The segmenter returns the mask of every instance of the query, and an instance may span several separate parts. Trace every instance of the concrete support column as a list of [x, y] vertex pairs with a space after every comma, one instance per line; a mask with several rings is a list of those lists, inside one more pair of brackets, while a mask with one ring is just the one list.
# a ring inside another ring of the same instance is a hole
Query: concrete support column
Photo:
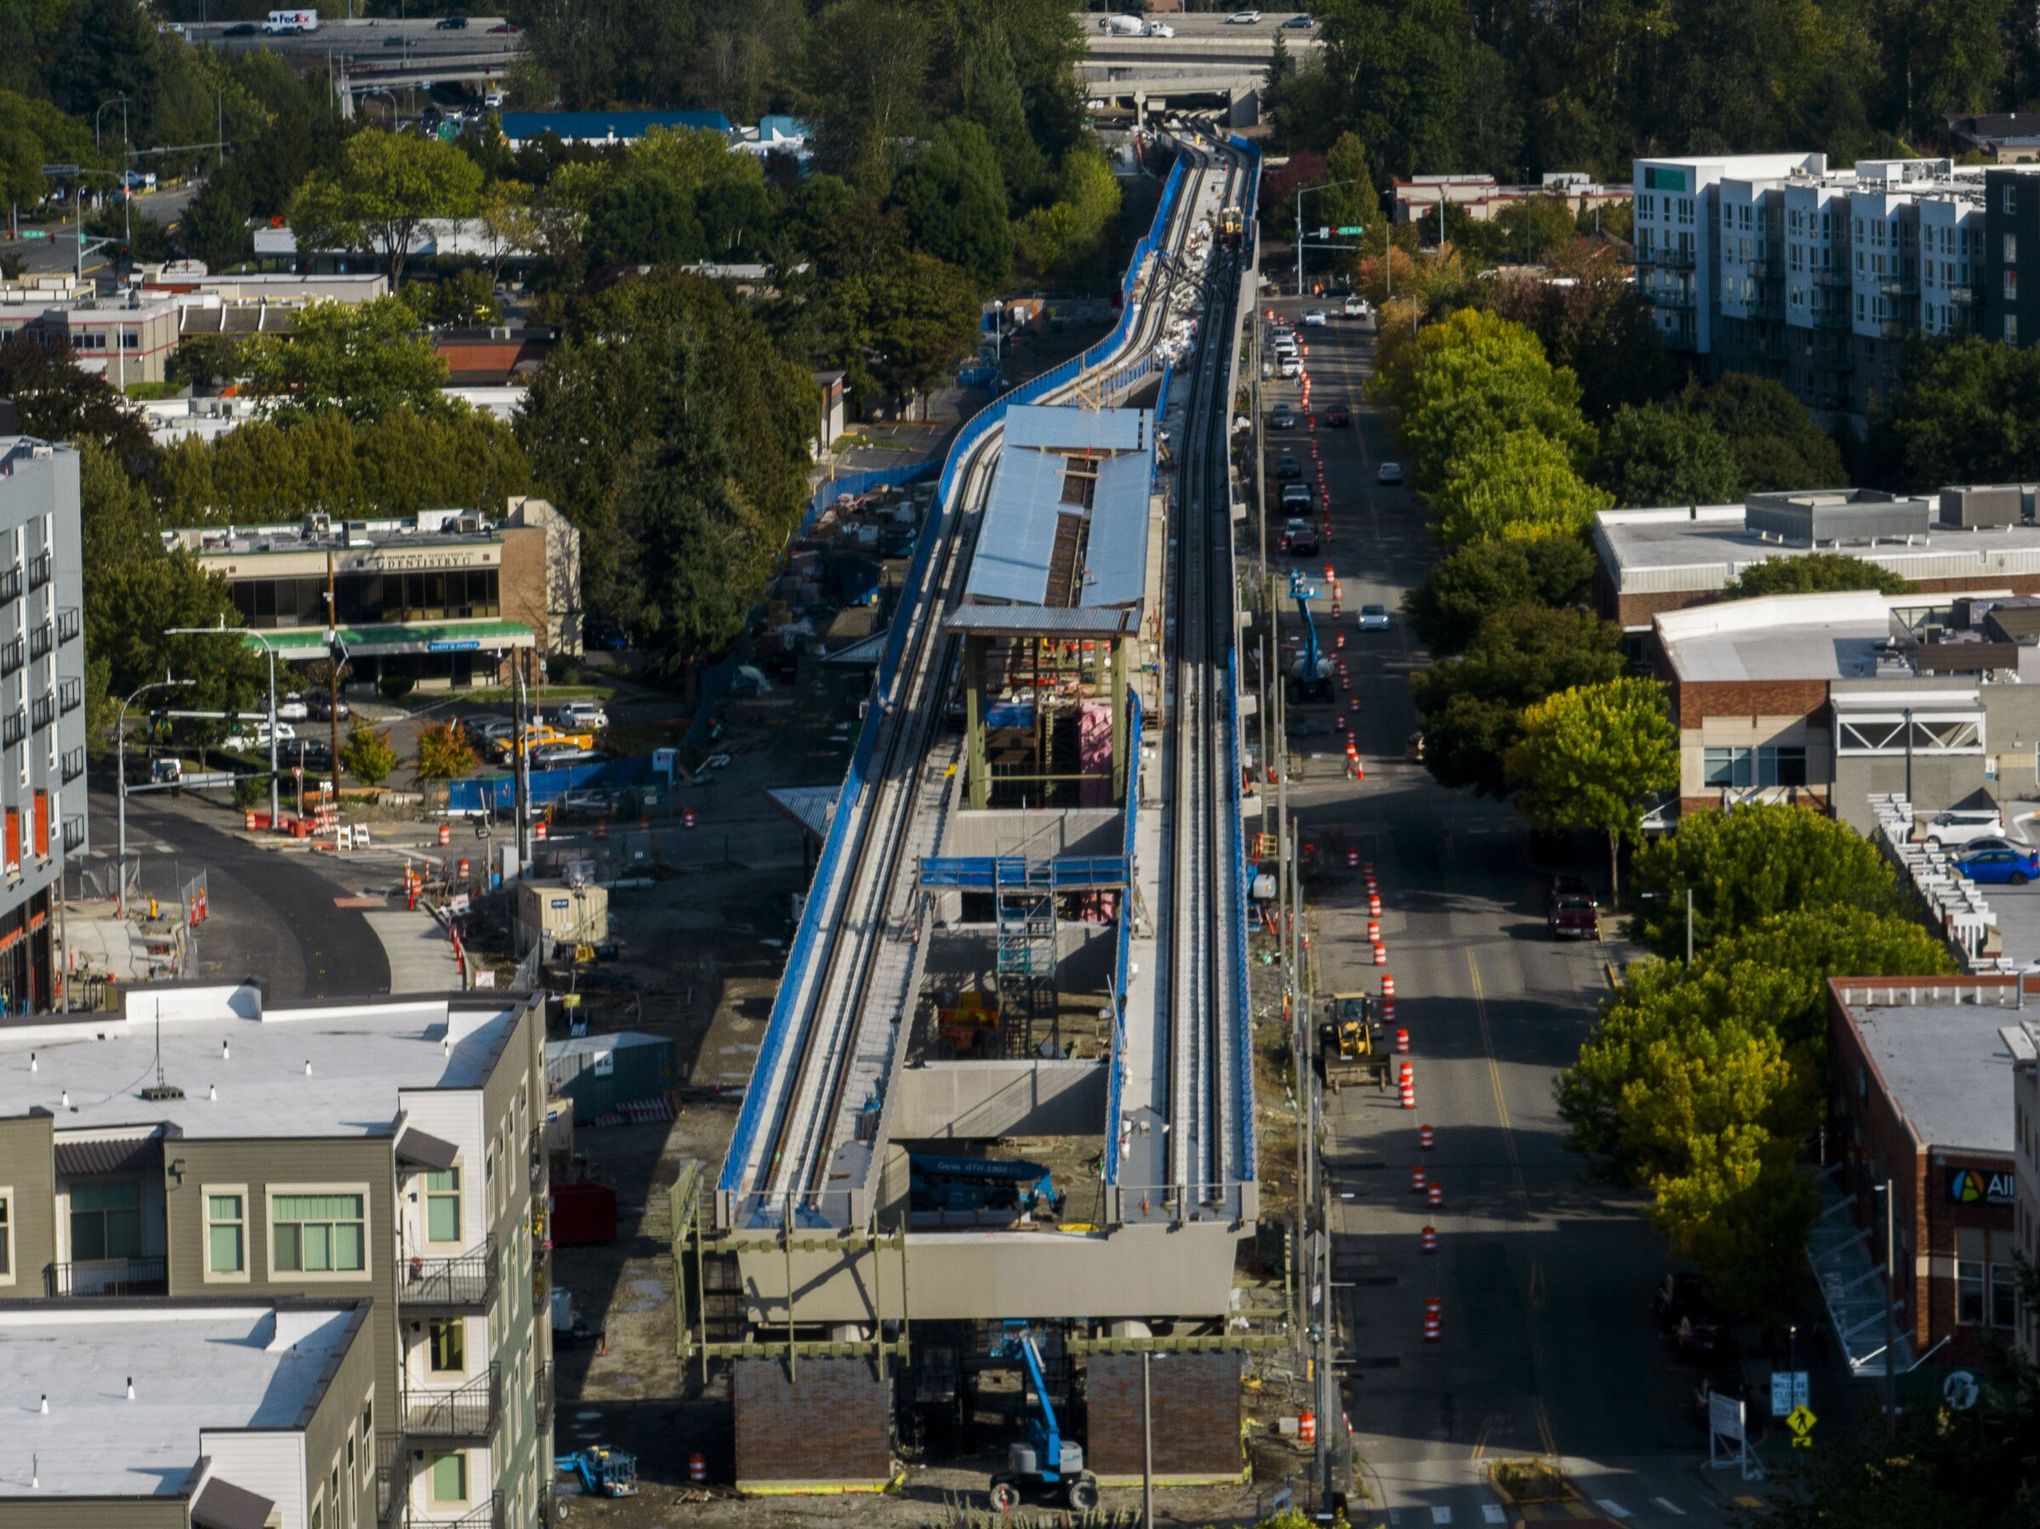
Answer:
[[965, 636], [963, 665], [965, 686], [967, 801], [969, 807], [978, 811], [987, 808], [989, 800], [989, 780], [986, 748], [983, 691], [984, 650], [987, 639], [976, 636]]

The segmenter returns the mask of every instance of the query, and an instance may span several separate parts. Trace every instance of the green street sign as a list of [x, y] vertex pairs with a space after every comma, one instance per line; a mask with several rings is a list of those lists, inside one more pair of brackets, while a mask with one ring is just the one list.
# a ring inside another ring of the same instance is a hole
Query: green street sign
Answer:
[[1342, 226], [1335, 229], [1336, 234], [1343, 237], [1356, 237], [1363, 234], [1363, 226]]
[[50, 237], [48, 230], [32, 229], [23, 229], [19, 231], [19, 236], [23, 241], [30, 240], [46, 239]]

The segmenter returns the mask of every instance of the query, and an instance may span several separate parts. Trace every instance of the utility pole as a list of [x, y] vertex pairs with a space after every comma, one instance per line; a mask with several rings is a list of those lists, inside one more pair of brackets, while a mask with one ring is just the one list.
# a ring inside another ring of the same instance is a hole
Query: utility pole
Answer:
[[1882, 1187], [1885, 1204], [1885, 1269], [1887, 1285], [1884, 1312], [1885, 1345], [1884, 1356], [1885, 1405], [1887, 1434], [1896, 1433], [1895, 1384], [1895, 1319], [1893, 1309], [1896, 1297], [1895, 1198], [1895, 1180], [1887, 1178]]
[[526, 736], [526, 702], [523, 670], [518, 652], [514, 649], [511, 654], [515, 695], [513, 715], [513, 796], [515, 819], [515, 838], [519, 877], [529, 876], [528, 825], [528, 740]]
[[339, 803], [339, 697], [342, 661], [340, 651], [336, 590], [336, 561], [333, 549], [328, 547], [326, 561], [326, 601], [329, 619], [327, 637], [329, 681], [329, 738], [331, 777], [333, 788], [333, 805], [337, 810]]

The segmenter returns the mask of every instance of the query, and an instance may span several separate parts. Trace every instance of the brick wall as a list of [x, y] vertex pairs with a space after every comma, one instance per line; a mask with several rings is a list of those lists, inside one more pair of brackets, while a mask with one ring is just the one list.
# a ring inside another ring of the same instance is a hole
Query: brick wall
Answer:
[[732, 1362], [730, 1383], [734, 1429], [735, 1475], [738, 1487], [802, 1485], [879, 1488], [890, 1478], [893, 1408], [890, 1383], [873, 1360], [854, 1358], [801, 1358], [795, 1374], [779, 1359], [740, 1359]]
[[1676, 681], [1673, 686], [1675, 714], [1680, 725], [1689, 728], [1709, 716], [1743, 716], [1779, 719], [1798, 718], [1825, 724], [1829, 690], [1825, 680], [1752, 680], [1748, 681]]
[[[1237, 1352], [1206, 1354], [1159, 1354], [1153, 1357], [1149, 1388], [1154, 1476], [1165, 1481], [1237, 1480], [1242, 1473], [1240, 1377], [1242, 1358]], [[1142, 1357], [1138, 1354], [1091, 1355], [1086, 1364], [1086, 1464], [1092, 1472], [1107, 1481], [1140, 1480], [1143, 1466]]]

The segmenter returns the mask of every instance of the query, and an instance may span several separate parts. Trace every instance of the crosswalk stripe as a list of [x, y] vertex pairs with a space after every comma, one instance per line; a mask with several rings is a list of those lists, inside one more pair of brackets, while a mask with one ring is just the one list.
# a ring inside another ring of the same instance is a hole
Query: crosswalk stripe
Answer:
[[1430, 1508], [1433, 1525], [1448, 1525], [1453, 1521], [1452, 1509], [1448, 1506], [1441, 1505]]
[[1628, 1511], [1619, 1504], [1609, 1499], [1600, 1498], [1594, 1500], [1597, 1507], [1610, 1516], [1619, 1519], [1626, 1519], [1632, 1516]]
[[1685, 1516], [1684, 1511], [1662, 1496], [1652, 1498], [1655, 1504], [1674, 1516]]
[[1506, 1514], [1503, 1508], [1497, 1504], [1489, 1503], [1483, 1505], [1483, 1518], [1485, 1523], [1492, 1525], [1502, 1525], [1507, 1523]]

